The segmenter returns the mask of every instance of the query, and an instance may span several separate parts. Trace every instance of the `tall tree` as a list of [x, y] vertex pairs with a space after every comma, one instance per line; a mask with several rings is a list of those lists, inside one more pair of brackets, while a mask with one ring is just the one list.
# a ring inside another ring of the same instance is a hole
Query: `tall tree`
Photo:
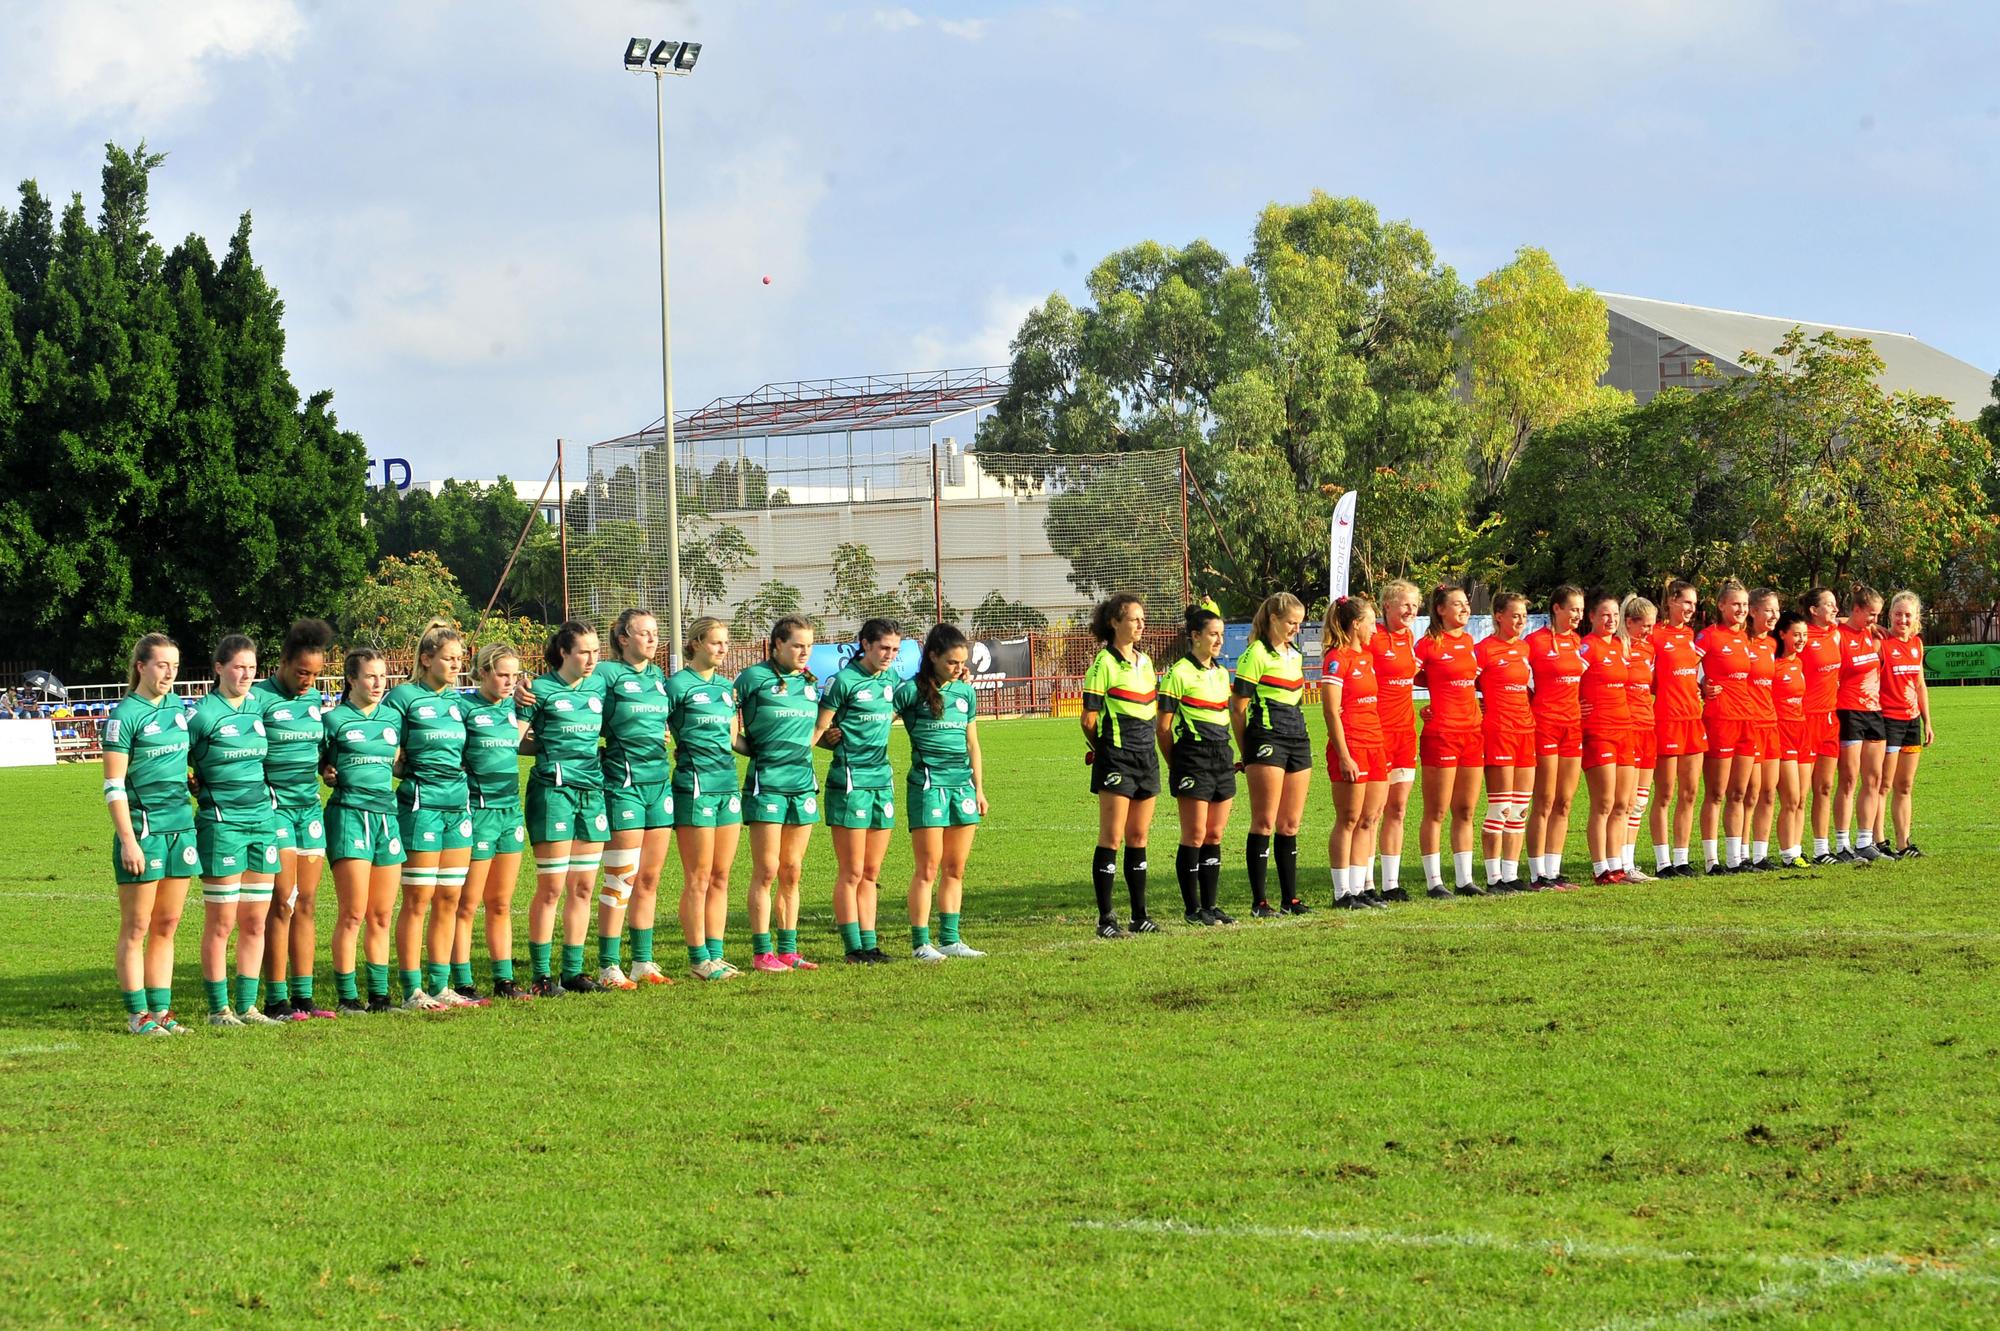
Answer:
[[[483, 606], [497, 585], [524, 526], [529, 526], [531, 539], [546, 526], [530, 505], [518, 498], [504, 475], [489, 487], [474, 481], [447, 480], [435, 494], [425, 490], [399, 491], [385, 485], [368, 490], [364, 504], [368, 525], [374, 533], [378, 557], [392, 555], [406, 558], [417, 550], [434, 551], [476, 604]], [[510, 605], [523, 597], [516, 586], [503, 590], [503, 603]]]

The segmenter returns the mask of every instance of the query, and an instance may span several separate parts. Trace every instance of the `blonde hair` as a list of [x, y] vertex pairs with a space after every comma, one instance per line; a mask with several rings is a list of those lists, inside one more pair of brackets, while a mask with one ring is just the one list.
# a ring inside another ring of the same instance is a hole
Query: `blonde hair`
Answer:
[[1630, 594], [1621, 602], [1621, 616], [1618, 636], [1629, 645], [1633, 639], [1628, 627], [1634, 620], [1651, 618], [1657, 622], [1658, 610], [1652, 601], [1637, 594]]
[[177, 647], [177, 643], [166, 634], [159, 632], [150, 632], [139, 638], [133, 649], [130, 661], [127, 690], [134, 690], [138, 687], [141, 665], [151, 661], [161, 647]]
[[1380, 588], [1378, 593], [1382, 606], [1406, 597], [1416, 600], [1420, 607], [1423, 602], [1423, 592], [1412, 580], [1398, 578], [1390, 581]]
[[465, 639], [453, 622], [442, 618], [434, 618], [427, 623], [418, 643], [416, 655], [416, 665], [419, 672], [423, 669], [426, 658], [433, 657], [443, 646], [454, 642], [462, 644]]
[[1923, 625], [1923, 604], [1918, 594], [1906, 589], [1897, 591], [1889, 599], [1887, 609], [1891, 616], [1900, 605], [1908, 604], [1914, 608], [1913, 632], [1921, 632]]
[[1267, 637], [1271, 624], [1277, 619], [1295, 613], [1303, 615], [1304, 607], [1298, 598], [1290, 593], [1281, 591], [1270, 595], [1262, 602], [1253, 616], [1252, 631], [1253, 640], [1264, 642], [1267, 647], [1272, 646]]
[[475, 677], [487, 674], [502, 660], [512, 658], [520, 663], [520, 651], [512, 645], [502, 642], [488, 643], [479, 649], [474, 659], [474, 673]]
[[1354, 629], [1364, 614], [1372, 614], [1375, 609], [1373, 600], [1363, 593], [1338, 600], [1329, 606], [1323, 625], [1322, 661], [1335, 652], [1351, 645]]
[[715, 627], [727, 627], [727, 621], [713, 616], [704, 616], [695, 619], [686, 627], [682, 647], [684, 652], [692, 653], [696, 645], [703, 641]]

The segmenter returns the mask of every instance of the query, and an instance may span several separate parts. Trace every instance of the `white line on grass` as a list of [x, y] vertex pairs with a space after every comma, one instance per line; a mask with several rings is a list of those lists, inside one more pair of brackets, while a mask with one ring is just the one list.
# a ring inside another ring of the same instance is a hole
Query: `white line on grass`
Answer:
[[76, 1051], [81, 1047], [74, 1043], [55, 1043], [51, 1044], [33, 1044], [14, 1047], [0, 1052], [0, 1057], [9, 1057], [63, 1053]]

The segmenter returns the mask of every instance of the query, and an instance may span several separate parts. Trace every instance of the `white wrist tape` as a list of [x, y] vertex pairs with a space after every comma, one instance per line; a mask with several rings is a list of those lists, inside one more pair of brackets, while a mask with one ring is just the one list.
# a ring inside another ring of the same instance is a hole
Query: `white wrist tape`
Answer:
[[128, 797], [124, 778], [106, 778], [103, 783], [104, 800], [108, 804], [126, 801]]

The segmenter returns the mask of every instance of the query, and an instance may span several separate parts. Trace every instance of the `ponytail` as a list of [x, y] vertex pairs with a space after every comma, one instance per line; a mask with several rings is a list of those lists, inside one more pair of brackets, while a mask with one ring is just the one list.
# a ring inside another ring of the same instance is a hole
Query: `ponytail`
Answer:
[[151, 661], [160, 648], [169, 647], [177, 648], [177, 643], [166, 634], [159, 632], [148, 632], [135, 643], [131, 656], [127, 687], [128, 692], [137, 689], [139, 682], [139, 667]]
[[595, 630], [589, 625], [577, 620], [572, 619], [564, 622], [550, 637], [545, 647], [543, 657], [547, 670], [558, 671], [564, 657], [584, 635], [595, 635]]
[[1352, 645], [1355, 628], [1364, 616], [1374, 614], [1374, 602], [1363, 593], [1339, 599], [1330, 606], [1322, 627], [1322, 676], [1327, 674], [1325, 663], [1333, 653]]
[[934, 718], [941, 718], [944, 710], [944, 702], [935, 667], [940, 658], [954, 650], [965, 649], [968, 645], [963, 633], [952, 625], [939, 623], [930, 630], [924, 642], [922, 666], [919, 672], [919, 694]]
[[[810, 621], [800, 616], [785, 616], [774, 622], [767, 639], [767, 657], [774, 655], [776, 646], [791, 641], [802, 629], [810, 633], [813, 627]], [[818, 681], [807, 665], [802, 662], [800, 672], [808, 686]]]
[[1214, 610], [1202, 605], [1188, 606], [1184, 613], [1184, 629], [1187, 640], [1185, 655], [1190, 661], [1194, 661], [1193, 646], [1195, 636], [1205, 630], [1210, 624], [1221, 620], [1222, 616]]

